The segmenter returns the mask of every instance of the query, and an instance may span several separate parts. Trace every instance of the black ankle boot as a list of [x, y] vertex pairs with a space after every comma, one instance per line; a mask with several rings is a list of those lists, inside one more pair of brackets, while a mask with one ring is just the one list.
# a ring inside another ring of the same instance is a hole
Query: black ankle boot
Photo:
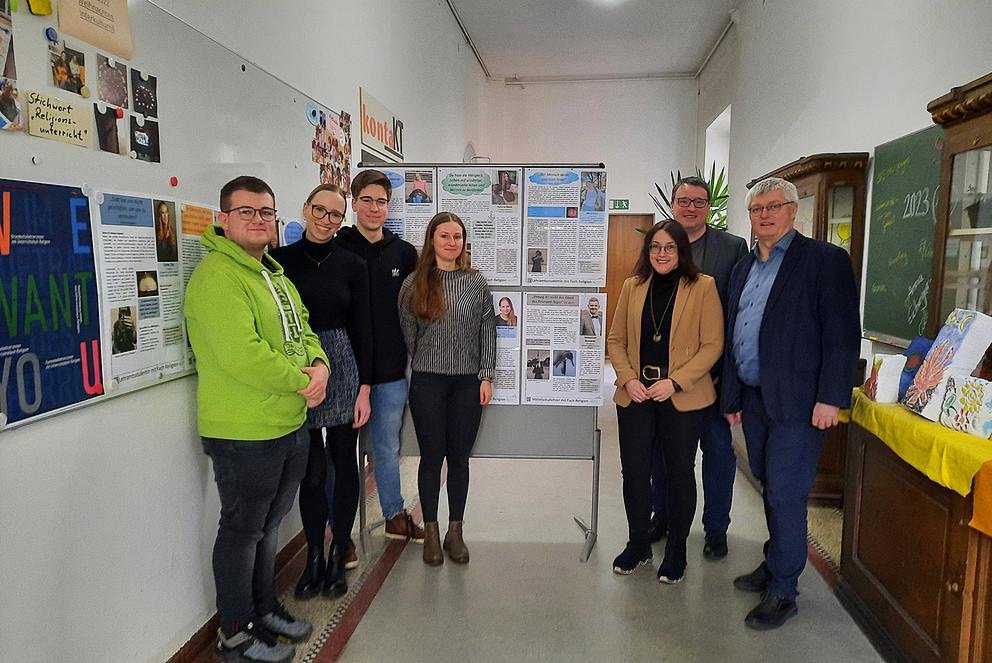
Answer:
[[317, 595], [321, 589], [321, 585], [325, 572], [325, 560], [323, 552], [320, 548], [308, 548], [306, 566], [295, 588], [294, 596], [298, 599], [308, 599]]
[[348, 590], [345, 565], [346, 561], [346, 552], [347, 541], [345, 541], [345, 545], [341, 546], [332, 543], [329, 559], [323, 581], [323, 588], [322, 592], [324, 596], [340, 597], [345, 595]]

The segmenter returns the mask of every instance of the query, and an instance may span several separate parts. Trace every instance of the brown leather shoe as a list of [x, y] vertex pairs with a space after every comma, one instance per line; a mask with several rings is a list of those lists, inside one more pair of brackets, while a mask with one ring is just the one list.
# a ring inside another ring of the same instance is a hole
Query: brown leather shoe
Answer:
[[452, 562], [459, 564], [465, 564], [469, 562], [469, 552], [464, 542], [462, 534], [462, 521], [450, 521], [448, 530], [445, 536], [443, 546]]
[[344, 565], [346, 570], [352, 570], [358, 567], [359, 564], [355, 545], [353, 540], [349, 539], [344, 558]]
[[414, 522], [412, 517], [407, 513], [407, 528], [409, 539], [412, 543], [423, 544], [425, 540], [425, 530]]
[[424, 541], [423, 560], [425, 564], [432, 566], [439, 566], [443, 564], [444, 558], [441, 546], [438, 523], [436, 522], [424, 522]]
[[386, 520], [385, 523], [385, 536], [387, 539], [402, 540], [407, 540], [409, 537], [408, 522], [409, 524], [409, 515], [404, 511], [401, 512]]

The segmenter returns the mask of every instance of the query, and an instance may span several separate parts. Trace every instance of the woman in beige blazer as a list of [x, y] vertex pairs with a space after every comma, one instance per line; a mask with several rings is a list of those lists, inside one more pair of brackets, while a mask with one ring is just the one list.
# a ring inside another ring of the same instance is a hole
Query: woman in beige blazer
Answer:
[[629, 542], [614, 562], [614, 572], [626, 575], [653, 558], [648, 536], [651, 511], [651, 466], [655, 447], [660, 446], [666, 468], [669, 535], [657, 579], [670, 585], [683, 580], [686, 564], [686, 540], [694, 515], [696, 500], [694, 461], [705, 408], [718, 398], [709, 372], [723, 352], [723, 314], [715, 282], [694, 264], [688, 237], [678, 221], [668, 220], [657, 223], [645, 234], [642, 250], [633, 276], [624, 281], [607, 341], [609, 354], [617, 376], [614, 401], [617, 405], [624, 502], [629, 528]]

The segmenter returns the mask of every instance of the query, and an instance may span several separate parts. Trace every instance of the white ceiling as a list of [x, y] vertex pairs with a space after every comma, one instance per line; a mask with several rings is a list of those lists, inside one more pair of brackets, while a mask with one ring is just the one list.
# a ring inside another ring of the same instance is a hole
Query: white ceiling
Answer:
[[741, 0], [449, 0], [492, 78], [533, 80], [550, 79], [622, 78], [695, 75], [729, 23], [731, 12]]

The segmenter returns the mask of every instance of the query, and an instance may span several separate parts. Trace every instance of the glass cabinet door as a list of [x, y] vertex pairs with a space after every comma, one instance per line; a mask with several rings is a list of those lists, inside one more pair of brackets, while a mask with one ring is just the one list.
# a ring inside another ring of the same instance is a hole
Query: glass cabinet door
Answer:
[[803, 196], [801, 191], [795, 222], [795, 227], [802, 235], [812, 238], [816, 237], [814, 230], [814, 221], [816, 214], [816, 195], [814, 194]]
[[990, 285], [990, 250], [992, 243], [992, 145], [957, 154], [953, 158], [946, 247], [944, 265], [941, 319], [945, 319], [953, 308], [966, 308], [992, 314], [992, 289]]
[[827, 190], [828, 199], [826, 240], [830, 243], [845, 249], [849, 254], [851, 250], [852, 225], [854, 212], [854, 188], [850, 186], [834, 186]]

